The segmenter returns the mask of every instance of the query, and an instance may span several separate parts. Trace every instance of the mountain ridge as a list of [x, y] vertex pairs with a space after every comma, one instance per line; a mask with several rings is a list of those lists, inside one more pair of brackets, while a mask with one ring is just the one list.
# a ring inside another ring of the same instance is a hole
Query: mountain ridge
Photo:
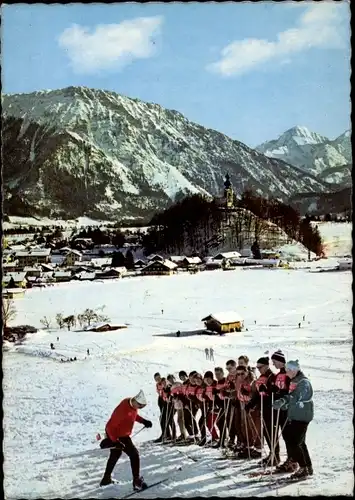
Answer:
[[3, 165], [5, 204], [9, 212], [22, 211], [46, 215], [88, 215], [117, 217], [117, 213], [124, 216], [151, 213], [164, 208], [182, 195], [200, 193], [209, 196], [221, 195], [225, 173], [228, 171], [237, 194], [250, 187], [260, 194], [285, 199], [299, 191], [323, 191], [329, 189], [328, 184], [311, 173], [305, 176], [304, 172], [282, 160], [270, 158], [244, 144], [221, 133], [190, 121], [176, 110], [167, 110], [158, 104], [148, 103], [113, 92], [83, 87], [68, 87], [64, 89], [38, 91], [30, 94], [6, 94], [2, 96], [3, 112]]

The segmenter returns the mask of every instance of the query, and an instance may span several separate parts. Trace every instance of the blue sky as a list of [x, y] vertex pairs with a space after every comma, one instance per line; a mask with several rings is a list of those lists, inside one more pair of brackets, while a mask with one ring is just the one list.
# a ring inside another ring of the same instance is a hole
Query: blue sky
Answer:
[[180, 111], [189, 119], [222, 132], [251, 146], [276, 137], [292, 126], [300, 125], [333, 139], [350, 127], [350, 71], [349, 4], [327, 3], [262, 2], [257, 3], [120, 4], [8, 5], [2, 8], [2, 84], [4, 93], [29, 92], [42, 89], [53, 89], [76, 85], [111, 90]]

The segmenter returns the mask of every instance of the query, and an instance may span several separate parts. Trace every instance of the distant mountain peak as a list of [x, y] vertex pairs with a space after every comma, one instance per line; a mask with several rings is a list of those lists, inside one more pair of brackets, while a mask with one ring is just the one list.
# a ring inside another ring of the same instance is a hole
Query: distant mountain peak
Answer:
[[[333, 141], [324, 136], [310, 130], [305, 126], [297, 125], [287, 130], [276, 139], [265, 142], [257, 147], [256, 149], [269, 157], [281, 159], [314, 175], [320, 175], [322, 179], [322, 173], [330, 169], [334, 169], [340, 168], [340, 172], [337, 177], [341, 185], [344, 179], [344, 166], [352, 163], [352, 156], [349, 130], [344, 133]], [[345, 183], [348, 184], [348, 176]]]

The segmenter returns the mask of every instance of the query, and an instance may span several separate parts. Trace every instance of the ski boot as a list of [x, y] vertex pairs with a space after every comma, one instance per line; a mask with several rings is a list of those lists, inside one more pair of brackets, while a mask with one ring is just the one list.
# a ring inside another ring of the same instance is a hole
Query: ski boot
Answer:
[[204, 446], [206, 443], [206, 438], [202, 438], [201, 440], [197, 442], [197, 445], [200, 446]]
[[262, 458], [262, 454], [261, 450], [255, 449], [257, 448], [254, 448], [250, 449], [250, 455], [252, 459], [257, 459]]
[[[258, 465], [267, 466], [271, 466], [271, 455], [269, 454], [268, 456], [264, 458], [259, 462], [258, 461]], [[273, 464], [274, 466], [278, 466], [280, 462], [280, 458], [278, 455], [274, 455], [273, 460]]]
[[104, 476], [101, 481], [100, 483], [100, 487], [107, 486], [107, 485], [114, 484], [114, 482], [111, 477], [112, 476]]
[[308, 467], [300, 467], [295, 473], [290, 476], [290, 479], [293, 480], [298, 480], [303, 479], [309, 477]]
[[285, 472], [292, 473], [297, 471], [298, 465], [297, 463], [288, 458], [284, 463], [277, 465], [276, 470], [276, 472], [281, 473]]
[[148, 488], [148, 487], [147, 483], [144, 482], [144, 478], [142, 477], [138, 477], [133, 479], [133, 487], [134, 491], [140, 491]]

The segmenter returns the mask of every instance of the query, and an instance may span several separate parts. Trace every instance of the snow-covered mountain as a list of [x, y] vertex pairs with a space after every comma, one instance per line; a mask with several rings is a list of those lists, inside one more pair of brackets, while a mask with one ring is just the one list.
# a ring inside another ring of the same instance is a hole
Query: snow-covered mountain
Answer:
[[156, 104], [147, 103], [111, 92], [80, 87], [70, 87], [64, 89], [3, 96], [3, 170], [5, 210], [15, 215], [40, 215], [60, 217], [75, 217], [83, 215], [115, 218], [151, 214], [158, 209], [164, 208], [183, 193], [221, 194], [224, 177], [227, 170], [238, 195], [248, 186], [263, 195], [270, 195], [285, 199], [298, 192], [323, 191], [330, 188], [324, 182], [280, 160], [269, 158], [245, 145], [222, 134], [189, 121], [177, 111], [165, 109]]
[[[307, 172], [322, 176], [321, 179], [327, 182], [343, 185], [349, 185], [348, 171], [344, 171], [343, 167], [348, 166], [352, 164], [351, 134], [349, 130], [334, 140], [329, 139], [316, 133], [309, 131], [306, 127], [300, 126], [296, 126], [286, 131], [277, 139], [266, 142], [255, 148], [269, 157], [281, 159], [295, 166], [302, 168]], [[323, 175], [324, 171], [332, 169], [330, 173], [335, 175], [328, 177]]]

